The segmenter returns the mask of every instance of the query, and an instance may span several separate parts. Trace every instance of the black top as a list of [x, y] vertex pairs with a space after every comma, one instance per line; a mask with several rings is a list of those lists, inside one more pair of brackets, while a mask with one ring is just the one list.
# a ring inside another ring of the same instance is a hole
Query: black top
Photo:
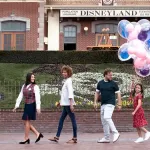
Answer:
[[115, 105], [116, 103], [115, 92], [119, 91], [119, 87], [118, 87], [117, 83], [112, 80], [110, 81], [106, 81], [102, 80], [98, 82], [96, 91], [99, 92], [100, 92], [101, 96], [101, 105], [106, 104], [110, 104]]

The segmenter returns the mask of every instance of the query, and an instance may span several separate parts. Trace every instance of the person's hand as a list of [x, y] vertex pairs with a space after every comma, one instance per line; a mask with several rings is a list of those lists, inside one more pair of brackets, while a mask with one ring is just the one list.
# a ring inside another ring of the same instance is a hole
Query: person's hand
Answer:
[[18, 108], [15, 108], [11, 111], [16, 112], [16, 109]]
[[133, 117], [135, 114], [135, 112], [132, 112]]
[[70, 105], [70, 108], [71, 112], [74, 112], [74, 106], [72, 105]]
[[119, 112], [122, 108], [122, 106], [118, 105], [117, 104], [117, 109]]
[[37, 113], [40, 114], [41, 114], [41, 110], [39, 109], [37, 109]]
[[95, 102], [94, 105], [93, 104], [95, 111], [97, 108], [97, 104]]

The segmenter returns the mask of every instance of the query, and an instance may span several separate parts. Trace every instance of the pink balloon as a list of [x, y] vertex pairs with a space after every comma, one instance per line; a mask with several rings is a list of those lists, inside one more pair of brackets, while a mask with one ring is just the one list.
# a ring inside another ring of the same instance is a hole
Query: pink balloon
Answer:
[[139, 34], [141, 30], [142, 29], [140, 25], [141, 24], [137, 24], [135, 27], [135, 29]]
[[135, 39], [129, 42], [130, 47], [132, 47], [136, 49], [140, 47], [143, 47], [144, 43], [145, 42], [138, 40], [140, 39]]
[[128, 49], [128, 53], [131, 54], [136, 54], [136, 49], [132, 47], [129, 47]]
[[138, 48], [136, 51], [135, 55], [139, 58], [141, 58], [145, 59], [147, 54], [145, 49], [143, 48]]
[[133, 31], [134, 29], [134, 28], [133, 24], [129, 23], [128, 25], [127, 23], [126, 29], [129, 33]]
[[146, 59], [147, 55], [147, 50], [144, 42], [137, 39], [130, 41], [129, 44], [128, 52], [129, 54], [133, 54], [137, 56], [139, 58], [141, 58]]
[[146, 64], [146, 60], [140, 58], [136, 58], [134, 61], [134, 67], [139, 69], [143, 68]]
[[148, 63], [146, 64], [150, 64], [150, 58], [147, 58], [146, 62]]
[[128, 39], [129, 41], [137, 39], [138, 35], [137, 31], [135, 30], [130, 33], [129, 34], [129, 38]]
[[130, 54], [132, 59], [136, 59], [137, 58], [135, 54]]
[[150, 53], [148, 51], [147, 53], [146, 60], [148, 65], [150, 65]]

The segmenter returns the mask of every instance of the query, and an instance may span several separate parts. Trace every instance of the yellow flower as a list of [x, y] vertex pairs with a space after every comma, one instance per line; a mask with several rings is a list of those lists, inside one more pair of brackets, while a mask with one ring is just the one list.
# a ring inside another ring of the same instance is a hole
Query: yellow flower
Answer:
[[86, 104], [91, 105], [91, 103], [89, 102]]
[[56, 106], [60, 103], [58, 102], [56, 102], [55, 105]]

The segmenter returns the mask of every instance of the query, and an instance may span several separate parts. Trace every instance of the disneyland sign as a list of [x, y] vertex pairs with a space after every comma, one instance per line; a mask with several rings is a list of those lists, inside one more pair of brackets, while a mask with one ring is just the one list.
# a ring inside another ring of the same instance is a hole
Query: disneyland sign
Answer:
[[60, 10], [60, 17], [150, 17], [150, 10]]

